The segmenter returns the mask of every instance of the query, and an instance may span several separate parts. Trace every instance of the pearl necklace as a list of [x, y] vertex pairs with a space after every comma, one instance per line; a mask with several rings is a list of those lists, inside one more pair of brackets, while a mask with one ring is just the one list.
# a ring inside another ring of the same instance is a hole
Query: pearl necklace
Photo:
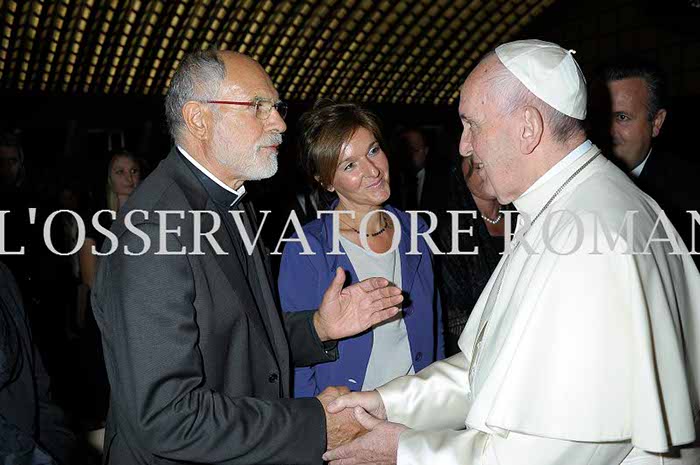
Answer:
[[500, 222], [500, 221], [503, 217], [503, 215], [500, 211], [495, 219], [492, 219], [482, 214], [481, 215], [482, 219], [494, 225]]

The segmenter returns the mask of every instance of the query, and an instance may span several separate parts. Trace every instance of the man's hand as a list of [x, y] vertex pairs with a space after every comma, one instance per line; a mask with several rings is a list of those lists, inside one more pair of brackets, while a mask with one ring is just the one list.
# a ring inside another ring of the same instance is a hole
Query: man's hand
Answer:
[[339, 409], [337, 413], [328, 413], [328, 404], [339, 397], [350, 392], [348, 388], [344, 386], [338, 387], [328, 387], [317, 397], [322, 404], [326, 413], [327, 449], [333, 449], [349, 442], [366, 432], [365, 428], [361, 426], [355, 418], [351, 410], [347, 410]]
[[334, 414], [342, 411], [345, 409], [352, 409], [358, 406], [375, 417], [382, 420], [386, 420], [387, 416], [384, 404], [380, 394], [376, 390], [365, 392], [351, 392], [341, 392], [339, 397], [332, 401], [327, 407], [327, 411]]
[[403, 425], [375, 418], [360, 407], [355, 407], [353, 411], [355, 417], [360, 424], [370, 432], [350, 443], [328, 451], [323, 456], [323, 460], [329, 461], [331, 465], [359, 465], [363, 464], [392, 465], [397, 464], [397, 453], [400, 434], [409, 428]]
[[370, 278], [343, 289], [345, 278], [345, 273], [341, 268], [337, 268], [335, 277], [325, 293], [320, 306], [313, 318], [315, 328], [321, 341], [335, 340], [355, 335], [379, 323], [396, 315], [400, 310], [399, 305], [403, 300], [400, 289], [392, 285], [384, 278]]

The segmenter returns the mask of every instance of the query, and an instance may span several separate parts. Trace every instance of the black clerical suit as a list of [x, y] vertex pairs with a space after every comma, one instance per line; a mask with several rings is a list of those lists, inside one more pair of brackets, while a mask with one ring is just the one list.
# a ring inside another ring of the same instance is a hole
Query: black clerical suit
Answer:
[[[656, 200], [664, 211], [683, 239], [689, 250], [692, 250], [691, 242], [692, 236], [692, 220], [688, 210], [700, 211], [700, 185], [696, 178], [700, 170], [700, 165], [682, 159], [669, 152], [664, 152], [654, 148], [650, 154], [639, 176], [635, 181], [642, 190]], [[697, 255], [693, 257], [696, 265], [700, 266], [700, 259]], [[696, 239], [695, 249], [700, 251], [700, 241]]]
[[[302, 366], [337, 359], [337, 349], [327, 350], [315, 334], [311, 312], [280, 316], [266, 261], [259, 247], [248, 257], [230, 215], [223, 216], [220, 227], [213, 237], [227, 255], [218, 254], [206, 238], [201, 239], [201, 254], [195, 253], [193, 209], [223, 213], [241, 207], [236, 195], [219, 186], [187, 160], [176, 148], [127, 200], [111, 230], [120, 239], [117, 252], [101, 258], [92, 297], [95, 316], [101, 330], [111, 395], [105, 442], [105, 461], [110, 464], [200, 463], [249, 464], [320, 464], [326, 441], [324, 410], [317, 399], [290, 399], [290, 364]], [[185, 248], [187, 255], [154, 254], [159, 248], [159, 227], [162, 222], [155, 210], [184, 211], [184, 220], [172, 213], [167, 219], [167, 229], [180, 229], [178, 233], [169, 233], [163, 245], [171, 252]], [[152, 243], [149, 252], [132, 257], [123, 252], [124, 245], [137, 254], [144, 248], [143, 240], [125, 227], [125, 215], [136, 210], [149, 211], [148, 221], [137, 211], [131, 220]], [[205, 233], [213, 229], [212, 215], [202, 214], [201, 231]], [[107, 239], [102, 250], [108, 250], [111, 244]]]

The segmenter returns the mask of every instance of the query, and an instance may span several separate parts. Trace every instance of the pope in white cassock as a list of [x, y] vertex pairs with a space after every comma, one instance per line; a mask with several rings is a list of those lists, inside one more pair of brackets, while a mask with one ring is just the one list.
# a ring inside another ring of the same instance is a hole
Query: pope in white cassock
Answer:
[[462, 353], [434, 364], [415, 375], [399, 378], [371, 392], [347, 394], [328, 406], [334, 412], [350, 407], [369, 433], [324, 455], [333, 464], [387, 463], [431, 465], [532, 465], [700, 464], [700, 450], [696, 441], [700, 366], [700, 276], [686, 248], [653, 199], [643, 193], [587, 139], [581, 123], [586, 113], [586, 82], [571, 52], [547, 42], [529, 40], [503, 44], [482, 60], [461, 87], [459, 114], [464, 126], [459, 153], [482, 165], [501, 204], [515, 203], [521, 218], [509, 253], [503, 257], [480, 298], [458, 343]]

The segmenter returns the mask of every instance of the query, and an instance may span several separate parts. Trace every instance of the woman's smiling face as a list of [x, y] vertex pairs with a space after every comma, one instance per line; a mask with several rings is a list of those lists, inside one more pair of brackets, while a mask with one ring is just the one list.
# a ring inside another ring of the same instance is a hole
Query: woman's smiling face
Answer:
[[372, 132], [363, 127], [358, 127], [348, 142], [343, 145], [339, 158], [333, 181], [329, 190], [335, 190], [343, 204], [349, 207], [358, 206], [380, 206], [389, 198], [390, 194], [388, 164], [388, 159]]

